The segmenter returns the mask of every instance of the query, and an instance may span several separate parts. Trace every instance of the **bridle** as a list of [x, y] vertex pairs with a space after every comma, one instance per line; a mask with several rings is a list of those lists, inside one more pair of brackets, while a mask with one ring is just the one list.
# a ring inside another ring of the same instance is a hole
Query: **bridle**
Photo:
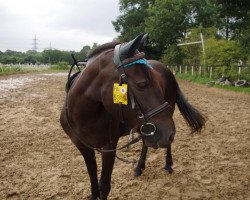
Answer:
[[[113, 61], [118, 71], [119, 80], [119, 84], [120, 86], [125, 83], [128, 84], [129, 90], [129, 98], [131, 105], [132, 109], [136, 112], [137, 116], [142, 124], [140, 128], [140, 133], [143, 137], [154, 136], [155, 133], [157, 129], [154, 123], [149, 123], [148, 121], [154, 116], [160, 113], [169, 107], [171, 106], [168, 102], [164, 102], [164, 103], [151, 110], [146, 113], [143, 112], [134, 92], [133, 91], [132, 87], [129, 87], [127, 76], [124, 69], [127, 66], [141, 59], [147, 60], [144, 59], [145, 54], [142, 52], [137, 51], [135, 55], [134, 56], [124, 60], [121, 60], [119, 55], [120, 55], [119, 51], [120, 51], [121, 44], [119, 44], [115, 46], [114, 55]], [[119, 117], [121, 122], [124, 122], [123, 111], [122, 112], [123, 107], [122, 103], [119, 103]], [[143, 130], [146, 128], [152, 129], [153, 130], [149, 132], [151, 133], [147, 133]]]
[[[158, 114], [166, 109], [170, 106], [168, 102], [164, 102], [164, 103], [160, 105], [146, 113], [143, 112], [133, 91], [131, 87], [129, 90], [129, 98], [132, 108], [136, 113], [141, 123], [140, 131], [140, 135], [128, 143], [121, 147], [117, 149], [109, 149], [97, 148], [87, 143], [81, 139], [76, 131], [72, 126], [69, 118], [68, 99], [69, 87], [66, 91], [66, 102], [65, 100], [66, 119], [68, 126], [74, 136], [85, 146], [90, 149], [95, 150], [101, 153], [106, 152], [116, 152], [117, 150], [121, 150], [128, 147], [133, 144], [137, 143], [139, 141], [144, 137], [154, 136], [157, 128], [153, 123], [148, 122], [152, 117]], [[125, 83], [129, 85], [127, 80], [127, 76], [123, 67], [145, 57], [145, 54], [142, 52], [137, 52], [133, 57], [123, 60], [120, 59], [118, 55], [119, 55], [120, 44], [116, 46], [114, 52], [114, 58], [113, 60], [116, 65], [118, 71], [119, 81], [119, 85]], [[68, 82], [69, 82], [71, 75], [72, 70], [76, 65], [78, 69], [78, 75], [80, 71], [78, 64], [79, 64], [75, 59], [73, 55], [72, 56], [74, 62], [71, 66], [68, 76]], [[124, 124], [123, 109], [123, 105], [119, 102], [119, 114], [120, 122]], [[131, 161], [121, 158], [116, 155], [117, 158], [125, 162], [131, 163]], [[146, 133], [144, 129], [149, 129], [153, 130], [150, 133]], [[133, 160], [132, 163], [136, 163]]]

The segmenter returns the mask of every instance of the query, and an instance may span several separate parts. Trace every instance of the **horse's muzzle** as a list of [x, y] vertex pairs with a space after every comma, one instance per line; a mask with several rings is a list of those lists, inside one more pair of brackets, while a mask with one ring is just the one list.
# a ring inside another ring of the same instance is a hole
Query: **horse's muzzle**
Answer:
[[160, 130], [156, 128], [156, 126], [152, 123], [147, 123], [143, 125], [140, 128], [140, 132], [143, 138], [146, 142], [146, 143], [150, 143], [152, 145], [149, 145], [155, 148], [158, 148], [157, 142], [160, 140], [162, 134], [161, 134]]
[[147, 124], [143, 124], [140, 128], [140, 132], [144, 138], [145, 137], [154, 136], [156, 132], [156, 126], [152, 123], [145, 123]]
[[174, 139], [175, 133], [175, 131], [173, 130], [167, 130], [167, 132], [164, 132], [164, 135], [162, 132], [159, 128], [156, 127], [154, 123], [146, 123], [140, 127], [140, 132], [145, 142], [145, 143], [148, 147], [152, 147], [156, 149], [159, 148], [166, 148], [170, 146]]

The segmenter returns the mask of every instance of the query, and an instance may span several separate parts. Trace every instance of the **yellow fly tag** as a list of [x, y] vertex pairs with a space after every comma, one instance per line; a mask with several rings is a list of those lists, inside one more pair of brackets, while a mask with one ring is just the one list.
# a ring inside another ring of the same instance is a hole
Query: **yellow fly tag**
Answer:
[[125, 105], [128, 105], [127, 94], [127, 84], [122, 84], [121, 87], [118, 83], [114, 83], [113, 90], [113, 102], [117, 104], [121, 103]]

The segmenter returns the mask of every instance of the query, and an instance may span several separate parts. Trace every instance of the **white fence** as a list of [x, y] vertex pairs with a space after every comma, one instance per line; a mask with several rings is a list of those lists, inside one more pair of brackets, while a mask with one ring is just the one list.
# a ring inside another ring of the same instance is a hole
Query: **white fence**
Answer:
[[0, 67], [5, 67], [3, 66], [10, 67], [19, 67], [30, 68], [35, 67], [33, 68], [44, 67], [44, 68], [47, 67], [47, 68], [51, 66], [47, 64], [34, 64], [30, 63], [26, 64], [4, 64], [0, 63]]
[[50, 66], [50, 65], [41, 64], [37, 65], [39, 64], [32, 65], [34, 64], [1, 64], [0, 62], [0, 73], [9, 72], [16, 72], [20, 71], [18, 72], [25, 71], [40, 71], [45, 70], [51, 67]]
[[[210, 66], [211, 67], [194, 66], [185, 66], [179, 65], [181, 66], [166, 66], [174, 73], [172, 74], [181, 73], [179, 74], [184, 73], [184, 74], [191, 73], [192, 77], [193, 75], [197, 75], [201, 76], [202, 75], [207, 76], [211, 79], [213, 76], [214, 71], [214, 67]], [[240, 78], [241, 74], [242, 68], [240, 65], [238, 68], [238, 78]]]

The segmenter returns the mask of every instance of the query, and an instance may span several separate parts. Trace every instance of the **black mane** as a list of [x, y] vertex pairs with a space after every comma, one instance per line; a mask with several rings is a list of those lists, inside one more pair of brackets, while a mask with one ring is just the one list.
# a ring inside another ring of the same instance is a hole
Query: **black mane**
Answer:
[[119, 43], [121, 42], [115, 41], [107, 43], [106, 43], [99, 46], [93, 50], [88, 54], [87, 59], [89, 59], [93, 57], [106, 50], [114, 48], [117, 44], [121, 44]]

